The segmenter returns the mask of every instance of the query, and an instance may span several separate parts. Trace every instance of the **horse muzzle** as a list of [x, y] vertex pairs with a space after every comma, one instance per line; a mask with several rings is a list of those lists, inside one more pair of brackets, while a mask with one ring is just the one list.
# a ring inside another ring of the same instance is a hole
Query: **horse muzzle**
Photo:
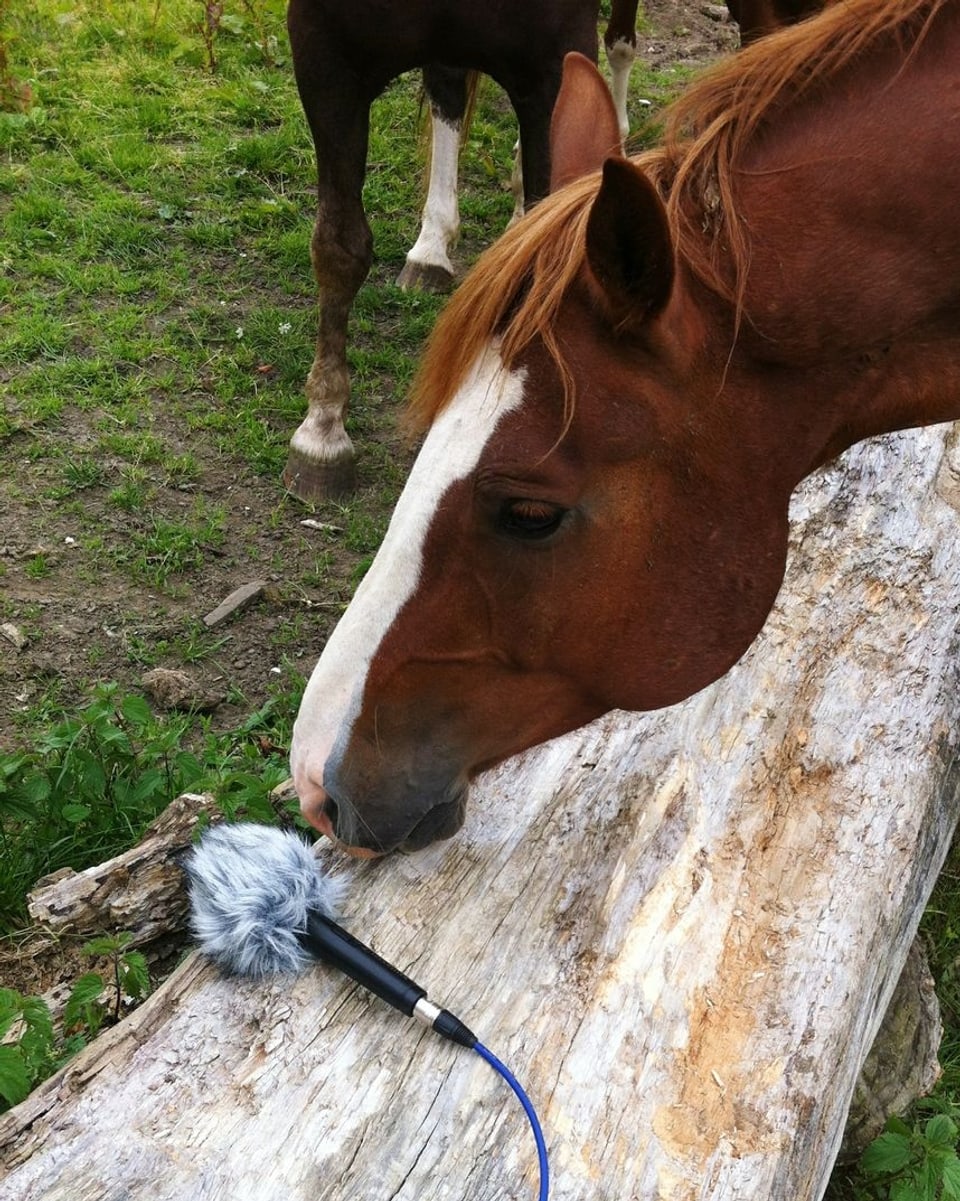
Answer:
[[[433, 842], [449, 838], [461, 828], [465, 816], [467, 792], [466, 783], [451, 786], [447, 781], [439, 788], [426, 786], [424, 781], [403, 780], [379, 783], [359, 793], [338, 785], [338, 774], [328, 769], [325, 773], [325, 786], [329, 780], [330, 788], [312, 785], [301, 790], [301, 812], [308, 822], [349, 854], [362, 858], [381, 856], [395, 850], [410, 852], [422, 849]], [[352, 799], [363, 795], [363, 801]]]

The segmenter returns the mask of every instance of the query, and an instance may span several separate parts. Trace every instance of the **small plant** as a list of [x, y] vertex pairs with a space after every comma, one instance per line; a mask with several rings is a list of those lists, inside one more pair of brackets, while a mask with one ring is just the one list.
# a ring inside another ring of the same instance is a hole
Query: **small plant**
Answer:
[[130, 466], [122, 471], [122, 483], [109, 492], [109, 499], [111, 503], [127, 512], [136, 513], [144, 509], [148, 499], [148, 474], [138, 466]]
[[272, 66], [278, 66], [283, 62], [283, 57], [277, 37], [268, 31], [264, 13], [260, 11], [262, 0], [242, 0], [242, 5], [254, 27], [255, 33], [253, 44], [261, 53], [265, 62]]
[[171, 576], [202, 568], [206, 554], [219, 548], [225, 539], [225, 513], [222, 507], [210, 508], [199, 498], [189, 516], [172, 520], [155, 513], [147, 515], [139, 529], [132, 528], [128, 544], [115, 554], [118, 562], [158, 587], [164, 586]]
[[200, 0], [203, 11], [198, 27], [203, 41], [207, 59], [207, 68], [212, 75], [217, 71], [216, 42], [220, 29], [224, 6], [219, 0]]
[[22, 1101], [36, 1083], [50, 1072], [55, 1061], [55, 1042], [52, 1017], [48, 1005], [39, 997], [25, 997], [11, 989], [0, 989], [0, 1039], [7, 1040], [12, 1030], [17, 1036], [0, 1044], [0, 1108], [4, 1109]]
[[64, 1013], [64, 1030], [69, 1031], [79, 1025], [92, 1037], [108, 1017], [114, 1023], [120, 1020], [124, 1004], [136, 1004], [143, 1000], [149, 991], [150, 981], [146, 959], [141, 952], [128, 948], [133, 936], [130, 932], [124, 931], [114, 935], [102, 936], [92, 940], [82, 948], [85, 955], [108, 958], [111, 962], [114, 994], [112, 1013], [107, 1011], [101, 999], [108, 985], [98, 972], [84, 973], [74, 987]]
[[140, 952], [128, 948], [133, 936], [130, 932], [96, 938], [83, 947], [84, 954], [111, 959], [115, 998], [111, 1010], [102, 1001], [109, 985], [98, 972], [83, 973], [74, 984], [64, 1010], [59, 1037], [49, 1005], [42, 997], [24, 996], [12, 989], [0, 989], [0, 1049], [0, 1111], [17, 1104], [38, 1084], [58, 1069], [95, 1037], [105, 1022], [116, 1023], [122, 1015], [123, 1005], [141, 1002], [149, 991], [149, 975], [145, 958]]
[[215, 637], [203, 623], [195, 620], [187, 623], [181, 635], [173, 640], [173, 649], [185, 663], [198, 663], [212, 656], [229, 642], [229, 635]]
[[25, 571], [28, 577], [32, 579], [38, 579], [43, 578], [49, 575], [51, 570], [49, 561], [46, 555], [42, 552], [37, 552], [28, 561], [25, 567]]
[[63, 474], [66, 485], [70, 491], [77, 491], [103, 484], [104, 471], [101, 465], [95, 460], [88, 457], [76, 459], [66, 457], [63, 466]]
[[0, 924], [22, 911], [24, 893], [37, 877], [67, 864], [75, 867], [109, 856], [128, 846], [167, 801], [196, 783], [205, 771], [195, 756], [181, 745], [190, 719], [157, 719], [143, 697], [121, 695], [115, 685], [100, 685], [91, 701], [78, 715], [61, 719], [40, 737], [32, 750], [0, 755], [0, 841], [5, 867], [0, 886]]
[[948, 1113], [939, 1113], [920, 1124], [910, 1125], [898, 1118], [890, 1118], [884, 1132], [867, 1148], [860, 1162], [861, 1173], [872, 1188], [870, 1195], [881, 1201], [953, 1201], [960, 1198], [960, 1159], [957, 1154], [958, 1124]]
[[185, 489], [195, 483], [202, 473], [201, 469], [194, 455], [187, 453], [168, 457], [164, 463], [165, 477], [165, 484], [170, 487]]

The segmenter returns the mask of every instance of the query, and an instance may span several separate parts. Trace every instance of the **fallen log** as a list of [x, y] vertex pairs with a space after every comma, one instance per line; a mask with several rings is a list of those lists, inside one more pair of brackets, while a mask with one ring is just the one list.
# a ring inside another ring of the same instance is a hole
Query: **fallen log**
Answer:
[[212, 822], [223, 820], [221, 812], [210, 794], [186, 794], [175, 798], [154, 821], [134, 848], [96, 866], [78, 872], [67, 868], [39, 880], [27, 897], [28, 911], [35, 923], [54, 934], [94, 935], [127, 930], [132, 936], [129, 946], [136, 947], [150, 942], [184, 925], [188, 907], [178, 858], [191, 844], [201, 816]]
[[[726, 679], [684, 704], [651, 716], [615, 714], [495, 770], [476, 787], [466, 827], [456, 839], [413, 856], [338, 868], [353, 877], [346, 922], [462, 1018], [514, 1069], [539, 1107], [551, 1152], [555, 1201], [782, 1201], [821, 1198], [837, 1151], [855, 1081], [898, 979], [960, 810], [956, 753], [960, 727], [956, 598], [960, 593], [953, 435], [942, 426], [867, 443], [803, 486], [794, 503], [795, 534], [787, 583], [762, 637]], [[481, 1201], [532, 1196], [536, 1161], [522, 1115], [510, 1094], [477, 1058], [438, 1040], [323, 970], [260, 985], [224, 979], [195, 955], [146, 1004], [0, 1121], [0, 1201], [147, 1199]]]

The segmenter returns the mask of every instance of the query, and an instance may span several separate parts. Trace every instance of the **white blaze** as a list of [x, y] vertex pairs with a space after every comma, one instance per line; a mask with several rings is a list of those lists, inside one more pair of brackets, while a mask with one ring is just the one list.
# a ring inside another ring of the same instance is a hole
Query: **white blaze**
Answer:
[[481, 355], [458, 393], [432, 424], [395, 509], [384, 540], [372, 564], [328, 642], [307, 685], [294, 728], [291, 750], [291, 768], [301, 800], [322, 781], [323, 767], [337, 739], [346, 737], [359, 711], [370, 663], [400, 610], [417, 588], [421, 571], [424, 540], [441, 497], [457, 481], [467, 476], [475, 467], [500, 418], [522, 402], [524, 372], [504, 370], [495, 344]]

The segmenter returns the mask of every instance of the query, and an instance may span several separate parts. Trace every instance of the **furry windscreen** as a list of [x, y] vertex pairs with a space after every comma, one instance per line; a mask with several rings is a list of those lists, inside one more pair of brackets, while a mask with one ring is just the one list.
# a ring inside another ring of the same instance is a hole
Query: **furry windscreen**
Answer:
[[301, 972], [313, 962], [297, 936], [306, 929], [308, 911], [314, 910], [334, 919], [344, 890], [343, 882], [325, 877], [310, 847], [297, 834], [248, 823], [211, 826], [181, 861], [190, 881], [191, 930], [201, 949], [227, 972], [260, 978], [276, 973]]

